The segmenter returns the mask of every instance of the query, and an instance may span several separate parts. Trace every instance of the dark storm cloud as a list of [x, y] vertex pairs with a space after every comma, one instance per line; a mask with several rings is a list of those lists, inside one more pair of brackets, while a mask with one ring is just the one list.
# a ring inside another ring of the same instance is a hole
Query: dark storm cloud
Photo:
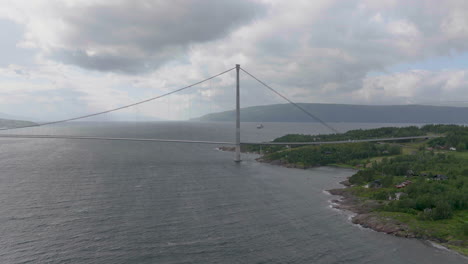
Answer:
[[91, 56], [83, 50], [78, 49], [74, 51], [64, 50], [55, 51], [51, 57], [56, 60], [68, 64], [76, 65], [86, 69], [96, 70], [104, 72], [112, 72], [128, 74], [136, 74], [153, 70], [164, 63], [168, 60], [183, 52], [183, 47], [176, 47], [169, 49], [162, 46], [158, 52], [148, 53], [143, 57], [130, 53], [131, 52], [113, 53], [99, 52]]
[[63, 20], [68, 29], [62, 40], [65, 46], [53, 52], [51, 56], [64, 62], [95, 70], [125, 72], [133, 73], [153, 69], [170, 59], [180, 56], [191, 44], [215, 40], [224, 36], [239, 26], [252, 22], [263, 11], [264, 7], [256, 2], [243, 0], [237, 1], [223, 0], [219, 1], [203, 0], [177, 0], [173, 1], [126, 1], [113, 5], [106, 4], [88, 6], [65, 10]]

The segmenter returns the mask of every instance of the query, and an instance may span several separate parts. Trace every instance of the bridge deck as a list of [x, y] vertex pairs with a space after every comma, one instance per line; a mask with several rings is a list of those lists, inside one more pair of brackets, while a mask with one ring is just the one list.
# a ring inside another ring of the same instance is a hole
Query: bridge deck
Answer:
[[353, 140], [331, 141], [326, 141], [304, 142], [244, 142], [241, 144], [266, 145], [310, 145], [333, 144], [354, 143], [365, 142], [369, 142], [392, 141], [404, 140], [419, 139], [425, 139], [441, 137], [442, 136], [436, 136], [433, 135], [429, 136], [423, 136], [401, 137], [385, 138], [369, 139]]
[[[0, 138], [22, 138], [45, 139], [74, 139], [97, 140], [126, 141], [158, 142], [183, 143], [211, 144], [224, 145], [235, 145], [235, 142], [211, 141], [183, 140], [160, 139], [150, 138], [135, 138], [113, 137], [102, 137], [84, 136], [62, 135], [32, 135], [10, 134], [0, 134]], [[402, 137], [388, 138], [368, 139], [354, 140], [332, 141], [308, 142], [241, 142], [241, 144], [246, 145], [310, 145], [333, 144], [353, 143], [366, 142], [395, 141], [401, 140], [422, 139], [436, 138], [441, 136], [433, 136], [424, 136]]]

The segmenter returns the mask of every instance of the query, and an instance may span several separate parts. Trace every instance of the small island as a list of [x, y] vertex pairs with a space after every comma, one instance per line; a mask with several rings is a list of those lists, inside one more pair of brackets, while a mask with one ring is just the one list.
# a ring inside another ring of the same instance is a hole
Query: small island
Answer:
[[338, 166], [358, 169], [356, 173], [343, 183], [347, 188], [328, 190], [332, 194], [344, 197], [334, 201], [335, 207], [355, 212], [352, 222], [378, 231], [403, 237], [427, 239], [468, 256], [468, 127], [455, 125], [427, 125], [422, 127], [413, 126], [400, 128], [391, 127], [363, 130], [354, 130], [341, 134], [319, 135], [287, 135], [273, 140], [277, 142], [299, 142], [351, 140], [377, 138], [440, 135], [442, 137], [390, 142], [369, 142], [299, 146], [269, 146], [247, 145], [241, 146], [244, 151], [264, 154], [257, 161], [288, 167], [304, 169], [319, 166]]

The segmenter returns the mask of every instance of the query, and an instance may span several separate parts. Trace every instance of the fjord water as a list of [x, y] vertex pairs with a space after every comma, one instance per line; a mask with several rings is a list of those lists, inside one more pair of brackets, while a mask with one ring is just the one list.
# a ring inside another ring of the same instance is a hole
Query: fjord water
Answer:
[[[329, 200], [337, 198], [326, 194], [323, 190], [339, 187], [338, 182], [353, 174], [352, 170], [323, 167], [308, 170], [290, 169], [257, 163], [254, 155], [243, 155], [243, 163], [233, 163], [233, 153], [217, 151], [213, 145], [51, 139], [0, 139], [0, 263], [446, 263], [466, 263], [467, 259], [451, 252], [436, 248], [424, 241], [399, 238], [365, 229], [351, 224], [347, 214], [330, 208]], [[56, 128], [57, 133], [137, 137], [231, 141], [234, 136], [232, 123], [204, 123], [161, 122], [136, 124], [127, 123], [95, 124], [78, 123]], [[244, 141], [269, 140], [289, 132], [316, 133], [325, 131], [317, 124], [264, 124], [265, 128], [259, 131], [254, 124], [245, 123], [242, 129]], [[341, 131], [361, 127], [377, 127], [381, 124], [335, 124]]]

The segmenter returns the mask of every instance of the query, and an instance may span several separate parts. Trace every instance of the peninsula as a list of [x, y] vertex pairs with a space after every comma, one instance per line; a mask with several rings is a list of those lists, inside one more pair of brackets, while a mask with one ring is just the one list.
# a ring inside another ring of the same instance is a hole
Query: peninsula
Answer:
[[244, 151], [257, 152], [262, 151], [263, 156], [257, 159], [261, 162], [296, 168], [306, 168], [318, 166], [340, 166], [358, 169], [356, 173], [343, 183], [347, 188], [330, 190], [330, 194], [341, 195], [342, 199], [334, 201], [337, 208], [349, 210], [356, 213], [352, 220], [354, 223], [393, 235], [431, 240], [468, 256], [468, 127], [453, 125], [427, 125], [420, 128], [415, 126], [399, 128], [392, 127], [364, 130], [353, 130], [342, 134], [320, 135], [288, 135], [275, 139], [276, 142], [294, 142], [331, 141], [353, 139], [431, 135], [437, 134], [443, 136], [438, 138], [412, 140], [393, 142], [371, 142], [310, 146], [265, 146], [247, 145], [242, 147]]

